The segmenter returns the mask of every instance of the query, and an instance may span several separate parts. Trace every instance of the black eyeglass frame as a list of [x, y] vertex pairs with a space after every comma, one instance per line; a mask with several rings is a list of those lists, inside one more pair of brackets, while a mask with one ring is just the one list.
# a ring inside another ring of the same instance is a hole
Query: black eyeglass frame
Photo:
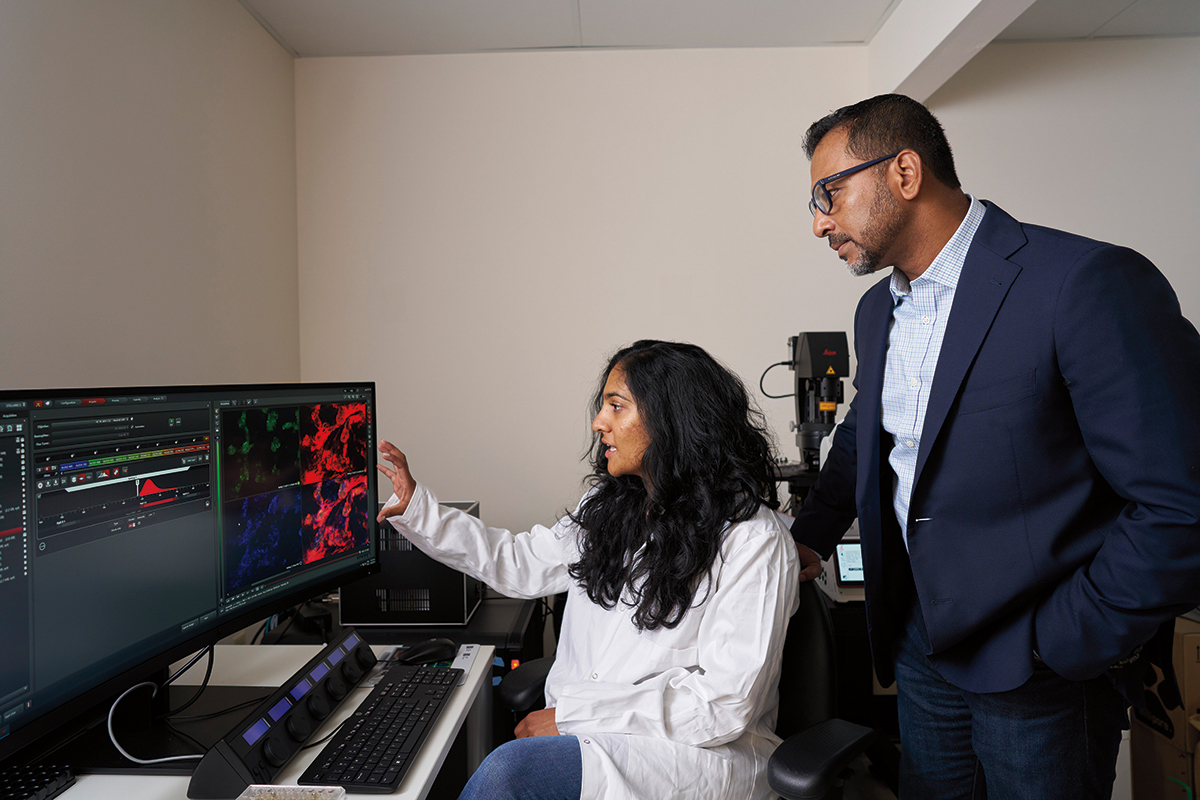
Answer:
[[[832, 197], [826, 185], [885, 161], [894, 158], [899, 155], [902, 150], [895, 153], [874, 159], [857, 165], [819, 180], [814, 184], [808, 207], [814, 218], [818, 209], [823, 214], [829, 214], [832, 208]], [[825, 200], [822, 208], [821, 199]]]

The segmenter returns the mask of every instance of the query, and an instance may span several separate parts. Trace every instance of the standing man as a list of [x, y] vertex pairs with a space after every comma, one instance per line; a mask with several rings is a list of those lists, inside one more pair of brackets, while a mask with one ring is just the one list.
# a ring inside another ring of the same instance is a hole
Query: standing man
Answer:
[[859, 276], [891, 268], [862, 298], [855, 317], [856, 395], [835, 435], [831, 453], [792, 530], [797, 541], [827, 556], [855, 516], [861, 529], [869, 629], [875, 667], [881, 682], [898, 684], [902, 745], [901, 798], [1109, 798], [1128, 702], [1143, 703], [1143, 680], [1154, 663], [1170, 675], [1173, 617], [1200, 604], [1200, 341], [1163, 274], [1131, 250], [1024, 223], [962, 191], [943, 129], [926, 107], [902, 95], [882, 95], [841, 109], [811, 125], [804, 144], [811, 163], [813, 228]]

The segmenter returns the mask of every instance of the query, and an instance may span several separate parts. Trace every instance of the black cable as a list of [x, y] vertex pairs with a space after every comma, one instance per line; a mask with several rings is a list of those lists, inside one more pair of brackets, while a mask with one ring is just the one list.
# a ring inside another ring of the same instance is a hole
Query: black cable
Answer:
[[260, 636], [265, 636], [271, 618], [269, 615], [263, 622], [263, 623], [253, 635], [249, 643], [251, 645], [255, 645], [257, 642]]
[[198, 661], [206, 655], [211, 656], [211, 645], [197, 651], [187, 663], [178, 669], [163, 682], [161, 686], [166, 686], [170, 684], [187, 671]]
[[248, 707], [261, 703], [264, 697], [254, 699], [245, 701], [223, 709], [203, 714], [184, 716], [172, 716], [167, 722], [182, 722], [195, 721], [215, 718]]
[[320, 745], [326, 742], [337, 734], [340, 729], [353, 717], [350, 717], [340, 723], [336, 728], [323, 738], [307, 744], [300, 748], [302, 750]]
[[[282, 638], [286, 633], [300, 613], [302, 607], [308, 604], [309, 600], [289, 609], [292, 612], [282, 630], [276, 635], [275, 643], [282, 643]], [[264, 634], [264, 644], [266, 643]]]
[[[214, 663], [214, 655], [215, 649], [213, 645], [209, 645], [206, 649], [208, 653], [208, 659], [206, 671], [203, 679], [196, 693], [178, 708], [164, 713], [160, 718], [165, 717], [172, 717], [195, 703], [207, 688], [211, 675]], [[174, 675], [170, 677], [164, 682], [163, 687], [167, 686], [175, 680], [185, 670], [180, 670]]]
[[789, 360], [773, 364], [764, 371], [760, 377], [760, 390], [765, 397], [773, 399], [781, 399], [795, 396], [795, 392], [783, 395], [773, 395], [767, 392], [763, 384], [763, 381], [770, 370], [776, 367], [786, 365], [791, 365], [793, 362]]

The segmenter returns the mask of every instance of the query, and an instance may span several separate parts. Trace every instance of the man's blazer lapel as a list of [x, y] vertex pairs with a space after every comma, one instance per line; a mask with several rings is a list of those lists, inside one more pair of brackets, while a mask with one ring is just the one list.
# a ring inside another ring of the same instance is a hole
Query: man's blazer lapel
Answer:
[[969, 250], [959, 279], [939, 356], [925, 416], [913, 485], [918, 486], [923, 468], [951, 407], [974, 360], [1021, 267], [1007, 259], [1024, 244], [1026, 239], [1017, 222], [994, 205], [988, 205], [987, 211]]
[[878, 473], [871, 465], [878, 466], [880, 459], [880, 438], [882, 434], [882, 385], [891, 317], [892, 301], [890, 290], [890, 279], [884, 279], [869, 291], [860, 309], [856, 327], [856, 348], [858, 359], [856, 406], [857, 422], [859, 508], [863, 499], [877, 497], [879, 482]]

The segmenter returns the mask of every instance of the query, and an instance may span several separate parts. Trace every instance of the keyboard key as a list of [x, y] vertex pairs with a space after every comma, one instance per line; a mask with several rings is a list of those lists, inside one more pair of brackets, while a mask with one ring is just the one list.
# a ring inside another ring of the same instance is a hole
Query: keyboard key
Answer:
[[302, 785], [340, 785], [352, 793], [389, 793], [396, 790], [414, 761], [414, 757], [462, 676], [462, 669], [418, 667], [393, 664], [343, 727], [326, 745], [297, 782]]

